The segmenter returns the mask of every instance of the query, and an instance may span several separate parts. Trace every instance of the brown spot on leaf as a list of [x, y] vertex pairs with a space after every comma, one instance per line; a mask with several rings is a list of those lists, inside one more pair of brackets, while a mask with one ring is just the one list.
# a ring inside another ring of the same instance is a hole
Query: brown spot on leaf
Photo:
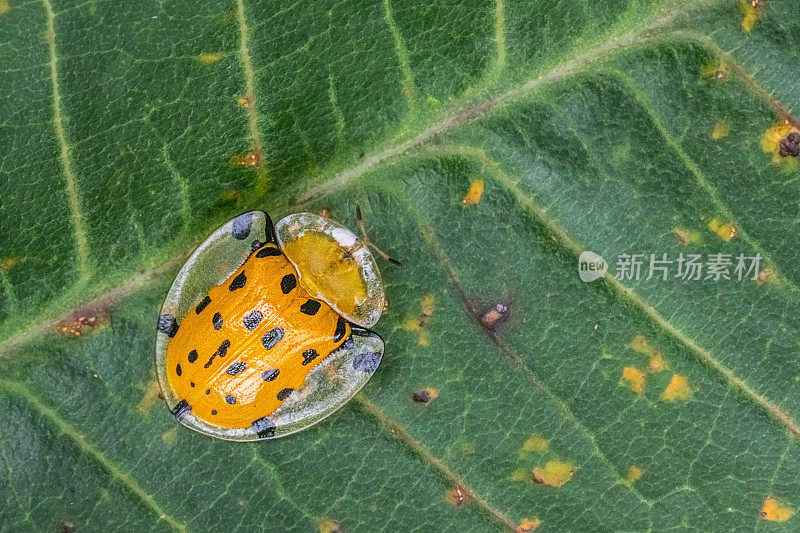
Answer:
[[5, 14], [10, 8], [10, 6], [8, 0], [0, 0], [0, 15]]
[[699, 233], [683, 228], [676, 227], [672, 230], [678, 242], [683, 245], [695, 244], [700, 241], [700, 237]]
[[529, 438], [525, 441], [520, 449], [520, 455], [523, 456], [532, 453], [541, 453], [547, 450], [550, 441], [544, 438], [540, 434], [536, 433], [529, 436]]
[[178, 433], [178, 427], [174, 426], [169, 430], [163, 433], [161, 437], [163, 442], [169, 445], [174, 444], [177, 439]]
[[412, 395], [413, 402], [426, 404], [430, 402], [438, 397], [438, 390], [434, 388], [430, 387], [427, 387], [416, 390]]
[[74, 523], [73, 523], [69, 521], [64, 521], [62, 527], [62, 532], [65, 533], [75, 533], [76, 528], [75, 527]]
[[728, 136], [731, 130], [731, 123], [727, 120], [719, 120], [714, 126], [711, 136], [712, 140], [718, 140]]
[[98, 329], [104, 326], [108, 323], [110, 316], [108, 308], [100, 306], [87, 306], [73, 312], [71, 315], [57, 323], [55, 327], [57, 332], [60, 334], [72, 336], [81, 336], [93, 330]]
[[708, 226], [709, 230], [717, 234], [723, 241], [728, 242], [735, 237], [737, 230], [736, 226], [732, 221], [724, 222], [720, 221], [718, 218], [714, 218], [709, 221]]
[[198, 55], [198, 61], [203, 64], [209, 65], [214, 63], [218, 61], [222, 58], [222, 53], [218, 52], [213, 53], [202, 53]]
[[247, 96], [243, 96], [239, 98], [237, 102], [240, 107], [244, 109], [248, 109], [252, 107], [253, 105], [253, 100], [251, 97]]
[[254, 149], [247, 152], [233, 156], [231, 159], [231, 165], [237, 167], [247, 166], [254, 167], [259, 165], [261, 157], [260, 151]]
[[419, 317], [409, 317], [405, 322], [403, 326], [405, 330], [416, 333], [418, 337], [418, 344], [422, 346], [427, 346], [430, 341], [427, 329], [428, 324], [434, 311], [434, 294], [427, 294], [421, 298], [421, 311]]
[[624, 367], [621, 378], [621, 382], [634, 392], [639, 395], [643, 394], [646, 376], [644, 372], [634, 367]]
[[779, 156], [784, 157], [798, 157], [800, 154], [800, 133], [793, 131], [779, 142]]
[[761, 19], [763, 15], [765, 5], [763, 0], [745, 0], [740, 3], [740, 10], [742, 14], [742, 20], [741, 24], [742, 30], [748, 33], [752, 30], [757, 20]]
[[469, 498], [469, 494], [463, 487], [456, 485], [454, 488], [447, 492], [445, 499], [448, 503], [452, 505], [457, 507], [461, 507]]
[[493, 331], [509, 317], [509, 307], [506, 305], [501, 303], [497, 303], [487, 309], [481, 316], [480, 321], [483, 327], [491, 331]]

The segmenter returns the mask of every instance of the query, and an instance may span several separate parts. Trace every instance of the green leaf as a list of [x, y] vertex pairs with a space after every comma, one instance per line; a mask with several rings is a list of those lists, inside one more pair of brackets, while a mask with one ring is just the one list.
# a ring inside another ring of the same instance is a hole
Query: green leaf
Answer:
[[[539, 523], [539, 530], [797, 529], [800, 500], [800, 281], [797, 236], [800, 232], [800, 183], [796, 159], [778, 156], [778, 142], [797, 126], [800, 16], [793, 1], [629, 1], [361, 2], [81, 2], [0, 0], [0, 364], [0, 523], [5, 530], [55, 531], [70, 522], [80, 531], [185, 530], [503, 531]], [[187, 253], [218, 225], [243, 210], [266, 209], [275, 219], [291, 212], [328, 209], [333, 217], [355, 228], [355, 204], [361, 205], [371, 239], [405, 264], [382, 266], [390, 306], [376, 328], [386, 341], [386, 356], [376, 375], [352, 403], [313, 428], [276, 441], [242, 444], [213, 439], [179, 427], [157, 399], [154, 363], [155, 322], [167, 288]], [[603, 279], [585, 284], [577, 276], [578, 254], [589, 249], [613, 264], [621, 253], [762, 255], [759, 280]], [[480, 201], [462, 203], [475, 180], [484, 180]]]

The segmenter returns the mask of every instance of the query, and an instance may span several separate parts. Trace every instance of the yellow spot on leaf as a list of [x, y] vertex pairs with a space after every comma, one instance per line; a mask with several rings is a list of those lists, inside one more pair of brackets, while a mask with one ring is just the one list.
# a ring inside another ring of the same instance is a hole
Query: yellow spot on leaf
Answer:
[[646, 376], [644, 372], [634, 367], [624, 367], [622, 375], [622, 381], [627, 382], [627, 386], [635, 393], [641, 395], [644, 390], [645, 380]]
[[711, 135], [712, 139], [717, 140], [721, 139], [729, 135], [731, 128], [731, 123], [727, 120], [721, 120], [716, 123], [714, 127]]
[[555, 487], [561, 487], [573, 477], [575, 469], [571, 463], [565, 463], [559, 460], [551, 460], [543, 467], [535, 467], [532, 474], [534, 482], [549, 485]]
[[10, 8], [10, 6], [8, 0], [0, 0], [0, 15], [5, 14]]
[[627, 484], [632, 484], [642, 477], [643, 472], [638, 466], [632, 465], [628, 470], [625, 476], [625, 480]]
[[162, 434], [161, 438], [164, 443], [169, 445], [174, 444], [177, 438], [178, 434], [178, 430], [177, 426], [176, 426]]
[[766, 153], [772, 153], [772, 163], [779, 163], [796, 164], [796, 159], [791, 157], [781, 157], [780, 153], [781, 147], [780, 145], [782, 140], [792, 133], [800, 133], [800, 130], [795, 127], [787, 120], [784, 120], [775, 124], [768, 129], [762, 137], [761, 142], [762, 150]]
[[18, 264], [21, 260], [17, 257], [6, 257], [0, 261], [0, 271], [6, 272]]
[[724, 62], [718, 61], [705, 64], [701, 70], [701, 75], [706, 78], [711, 78], [717, 81], [722, 82], [727, 81], [728, 77], [728, 71], [727, 66]]
[[521, 448], [521, 452], [530, 453], [542, 453], [548, 448], [549, 444], [549, 440], [545, 439], [539, 434], [532, 434], [525, 442]]
[[209, 65], [221, 60], [222, 54], [218, 52], [214, 53], [202, 53], [198, 55], [198, 61], [204, 64]]
[[480, 179], [472, 180], [469, 190], [462, 201], [462, 205], [467, 206], [478, 204], [480, 200], [483, 193], [484, 187], [484, 181]]
[[662, 394], [662, 399], [668, 402], [684, 401], [690, 399], [692, 392], [692, 390], [686, 377], [677, 374], [673, 374], [672, 379]]
[[237, 102], [240, 107], [244, 109], [247, 109], [251, 107], [253, 102], [252, 103], [252, 98], [245, 96], [243, 96], [239, 98]]
[[159, 383], [156, 379], [153, 379], [147, 383], [139, 385], [138, 388], [143, 391], [143, 396], [137, 406], [138, 413], [144, 414], [147, 413], [150, 409], [162, 396], [162, 392]]
[[694, 231], [689, 230], [684, 228], [679, 228], [677, 227], [673, 229], [674, 235], [680, 244], [684, 245], [695, 244], [700, 241], [700, 234]]
[[541, 520], [536, 518], [532, 519], [524, 518], [520, 523], [515, 530], [515, 533], [528, 533], [532, 532], [537, 529], [540, 524], [541, 524]]
[[460, 486], [455, 486], [452, 490], [448, 491], [444, 499], [450, 504], [454, 506], [459, 507], [463, 505], [469, 498], [469, 494], [465, 489]]
[[426, 104], [430, 107], [435, 107], [439, 106], [440, 102], [438, 99], [433, 96], [429, 95], [426, 99]]
[[761, 18], [763, 10], [763, 3], [759, 0], [746, 0], [739, 5], [743, 16], [741, 26], [744, 31], [749, 33], [753, 28], [756, 21]]
[[660, 372], [666, 369], [666, 364], [664, 360], [662, 355], [658, 351], [654, 351], [651, 355], [647, 370], [651, 374]]
[[429, 337], [427, 329], [426, 329], [434, 310], [434, 294], [427, 294], [422, 297], [421, 302], [421, 314], [417, 317], [411, 317], [407, 318], [403, 325], [404, 330], [416, 333], [418, 337], [418, 344], [422, 346], [429, 346]]
[[518, 482], [528, 479], [529, 475], [528, 470], [522, 469], [516, 469], [510, 476], [511, 481]]
[[761, 512], [761, 516], [764, 520], [779, 522], [783, 522], [789, 519], [795, 512], [785, 504], [773, 498], [769, 497], [765, 499]]
[[251, 150], [242, 154], [237, 154], [231, 158], [231, 166], [257, 166], [260, 161], [260, 157], [259, 153], [255, 150]]
[[336, 521], [330, 518], [324, 517], [326, 518], [321, 518], [318, 522], [318, 527], [319, 533], [341, 533], [342, 531], [340, 524]]
[[717, 234], [723, 241], [728, 242], [736, 235], [737, 230], [734, 224], [731, 222], [724, 223], [718, 219], [715, 218], [709, 221], [708, 226], [709, 229]]

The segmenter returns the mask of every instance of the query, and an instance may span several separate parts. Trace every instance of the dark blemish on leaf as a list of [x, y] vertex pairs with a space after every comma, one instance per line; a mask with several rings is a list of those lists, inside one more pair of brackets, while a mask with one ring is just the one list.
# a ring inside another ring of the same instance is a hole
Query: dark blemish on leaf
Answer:
[[244, 271], [235, 277], [232, 281], [229, 286], [229, 291], [234, 291], [241, 288], [245, 286], [247, 279]]
[[316, 314], [319, 310], [321, 306], [320, 302], [312, 299], [308, 299], [305, 303], [301, 305], [300, 310], [303, 313], [312, 316]]
[[305, 366], [307, 365], [317, 358], [319, 355], [317, 351], [313, 349], [309, 349], [302, 352], [303, 360], [304, 358], [302, 365]]
[[[69, 316], [56, 324], [56, 330], [61, 334], [73, 336], [80, 336], [90, 331], [101, 327], [108, 323], [110, 316], [108, 308], [90, 304], [75, 311]], [[175, 328], [177, 332], [177, 323]]]
[[281, 328], [274, 328], [267, 332], [262, 338], [262, 343], [265, 349], [270, 350], [275, 347], [275, 345], [283, 339], [284, 334], [284, 330]]
[[200, 303], [196, 306], [195, 310], [196, 314], [200, 314], [207, 306], [211, 301], [210, 296], [206, 295]]
[[263, 314], [258, 310], [254, 310], [248, 314], [243, 317], [243, 324], [246, 329], [250, 331], [256, 328], [263, 318]]
[[75, 533], [75, 525], [68, 521], [64, 521], [62, 529], [62, 533]]
[[509, 307], [506, 305], [501, 303], [497, 303], [486, 309], [480, 316], [480, 324], [486, 329], [490, 331], [495, 331], [497, 327], [506, 321], [509, 315]]
[[278, 392], [276, 397], [279, 401], [283, 401], [291, 395], [291, 393], [295, 390], [292, 388], [285, 388]]
[[447, 493], [444, 499], [450, 504], [457, 507], [461, 507], [469, 498], [469, 493], [462, 487], [457, 485]]
[[173, 338], [176, 334], [179, 328], [178, 322], [172, 315], [168, 314], [164, 314], [160, 316], [158, 323], [158, 331], [159, 331], [167, 335], [168, 337]]
[[283, 294], [287, 294], [295, 288], [297, 283], [294, 274], [287, 274], [282, 278], [281, 283], [281, 289]]
[[247, 364], [242, 361], [238, 361], [231, 364], [226, 371], [227, 374], [232, 376], [236, 375], [241, 372], [247, 368]]
[[223, 326], [223, 320], [221, 314], [217, 311], [212, 318], [212, 323], [215, 330], [220, 330]]
[[277, 256], [281, 256], [282, 252], [277, 247], [271, 246], [267, 246], [257, 252], [256, 257], [259, 258], [272, 257]]
[[251, 230], [252, 220], [252, 213], [245, 213], [240, 215], [233, 220], [231, 233], [234, 238], [239, 240], [243, 240], [249, 236]]
[[430, 402], [438, 397], [438, 390], [430, 387], [427, 387], [416, 390], [412, 395], [412, 400], [417, 403], [421, 403], [426, 404]]
[[796, 157], [800, 156], [800, 133], [795, 132], [791, 132], [779, 142], [779, 155], [782, 157]]

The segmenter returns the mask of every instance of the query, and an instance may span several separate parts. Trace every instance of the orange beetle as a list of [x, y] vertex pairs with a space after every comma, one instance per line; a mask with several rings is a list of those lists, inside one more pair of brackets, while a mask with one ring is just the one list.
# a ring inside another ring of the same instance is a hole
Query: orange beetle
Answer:
[[198, 431], [227, 440], [255, 440], [282, 436], [309, 427], [342, 406], [362, 387], [377, 368], [383, 353], [383, 340], [367, 329], [376, 323], [384, 307], [384, 292], [377, 267], [366, 242], [360, 241], [350, 230], [331, 220], [309, 213], [290, 214], [274, 226], [266, 213], [255, 211], [238, 216], [221, 227], [196, 249], [179, 272], [165, 300], [159, 320], [156, 353], [159, 380], [170, 410], [181, 423]]

